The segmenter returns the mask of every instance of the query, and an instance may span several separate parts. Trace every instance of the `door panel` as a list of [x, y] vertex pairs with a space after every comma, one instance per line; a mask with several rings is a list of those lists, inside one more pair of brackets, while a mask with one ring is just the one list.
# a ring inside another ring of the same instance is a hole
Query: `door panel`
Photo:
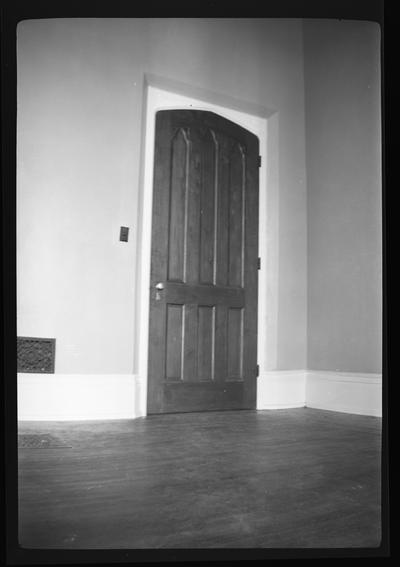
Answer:
[[258, 244], [258, 139], [243, 128], [211, 112], [188, 110], [172, 110], [157, 112], [156, 125], [150, 296], [148, 413], [254, 408], [256, 403]]
[[245, 181], [243, 176], [244, 172], [244, 156], [240, 145], [235, 143], [229, 158], [229, 178], [228, 185], [229, 189], [228, 194], [228, 267], [228, 284], [232, 286], [243, 286], [242, 256], [244, 251], [244, 235], [243, 231], [244, 217], [244, 203]]
[[170, 200], [169, 237], [168, 272], [168, 280], [173, 281], [184, 281], [184, 256], [185, 234], [185, 216], [187, 160], [189, 150], [186, 135], [183, 130], [179, 130], [172, 141]]
[[166, 342], [166, 380], [182, 380], [182, 339], [183, 327], [182, 323], [183, 307], [182, 305], [167, 304], [167, 311]]
[[198, 306], [198, 350], [197, 355], [198, 363], [197, 372], [197, 377], [199, 381], [210, 381], [214, 380], [214, 350], [215, 306]]
[[243, 380], [243, 371], [242, 367], [243, 359], [243, 308], [229, 308], [228, 313], [228, 320], [227, 337], [228, 351], [227, 380]]

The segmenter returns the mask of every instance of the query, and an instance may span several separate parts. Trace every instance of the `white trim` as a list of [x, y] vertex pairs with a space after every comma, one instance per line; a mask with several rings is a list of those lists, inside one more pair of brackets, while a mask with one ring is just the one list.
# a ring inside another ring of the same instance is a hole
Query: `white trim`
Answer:
[[326, 380], [338, 382], [340, 381], [347, 382], [358, 382], [370, 384], [374, 383], [378, 384], [382, 384], [382, 375], [375, 373], [356, 373], [352, 372], [330, 371], [326, 371], [306, 370], [307, 374], [310, 376], [317, 376], [321, 380]]
[[258, 379], [257, 390], [257, 410], [305, 407], [348, 413], [382, 417], [382, 374], [366, 373], [302, 370], [284, 370], [282, 371], [271, 371], [262, 373]]
[[131, 419], [143, 415], [140, 411], [140, 395], [142, 386], [137, 376], [133, 375], [104, 375], [50, 374], [19, 373], [18, 378], [18, 420], [50, 421], [65, 420], [88, 420]]
[[308, 370], [306, 373], [307, 377], [306, 382], [306, 403], [307, 407], [333, 411], [382, 417], [382, 374], [358, 373]]
[[[33, 421], [132, 419], [146, 415], [143, 406], [144, 392], [148, 385], [136, 375], [102, 375], [30, 374], [20, 373], [18, 377], [18, 420], [35, 420]], [[268, 410], [307, 407], [325, 410], [382, 417], [382, 376], [377, 374], [336, 372], [330, 371], [283, 370], [264, 372], [259, 376], [257, 386], [257, 410]]]
[[[188, 108], [213, 111], [242, 126], [258, 136], [260, 143], [260, 153], [263, 165], [260, 169], [259, 236], [259, 255], [262, 259], [261, 269], [259, 273], [258, 330], [258, 361], [262, 369], [266, 367], [265, 357], [267, 338], [276, 342], [277, 333], [275, 312], [266, 314], [267, 288], [270, 297], [272, 289], [276, 296], [270, 305], [278, 305], [277, 291], [278, 287], [277, 275], [278, 271], [277, 266], [272, 266], [271, 257], [277, 262], [277, 254], [269, 253], [270, 247], [277, 246], [278, 226], [274, 225], [274, 235], [267, 233], [267, 197], [266, 193], [267, 183], [267, 116], [272, 113], [265, 112], [263, 117], [249, 114], [232, 108], [224, 107], [209, 101], [161, 89], [151, 85], [147, 76], [145, 99], [146, 110], [145, 117], [145, 142], [143, 178], [140, 199], [141, 206], [139, 212], [141, 229], [138, 234], [138, 280], [137, 293], [138, 317], [136, 321], [136, 337], [139, 337], [137, 348], [137, 367], [135, 371], [140, 375], [143, 386], [141, 390], [140, 411], [144, 416], [147, 412], [147, 375], [148, 353], [150, 259], [151, 251], [151, 234], [155, 124], [155, 114], [159, 109]], [[274, 210], [274, 214], [278, 219], [278, 211]], [[268, 180], [272, 174], [268, 170]], [[273, 165], [270, 169], [275, 170]], [[277, 186], [273, 190], [277, 191]]]
[[262, 373], [258, 378], [257, 387], [257, 410], [268, 409], [276, 409], [304, 407], [306, 404], [306, 370], [287, 370], [285, 371], [270, 371]]

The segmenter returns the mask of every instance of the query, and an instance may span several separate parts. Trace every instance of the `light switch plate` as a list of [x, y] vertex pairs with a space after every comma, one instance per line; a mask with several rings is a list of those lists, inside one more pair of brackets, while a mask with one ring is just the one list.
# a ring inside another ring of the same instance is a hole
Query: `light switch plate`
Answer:
[[120, 226], [120, 241], [127, 242], [128, 240], [129, 231], [129, 227]]

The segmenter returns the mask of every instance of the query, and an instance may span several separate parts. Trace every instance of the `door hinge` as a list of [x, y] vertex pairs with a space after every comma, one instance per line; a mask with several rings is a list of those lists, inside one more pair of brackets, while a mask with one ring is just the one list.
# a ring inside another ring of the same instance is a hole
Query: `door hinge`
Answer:
[[261, 268], [261, 259], [262, 258], [258, 257], [257, 262], [257, 269], [260, 270]]
[[261, 167], [262, 163], [262, 158], [260, 154], [258, 157], [258, 167]]
[[256, 366], [256, 377], [258, 377], [260, 372], [260, 367], [258, 363]]

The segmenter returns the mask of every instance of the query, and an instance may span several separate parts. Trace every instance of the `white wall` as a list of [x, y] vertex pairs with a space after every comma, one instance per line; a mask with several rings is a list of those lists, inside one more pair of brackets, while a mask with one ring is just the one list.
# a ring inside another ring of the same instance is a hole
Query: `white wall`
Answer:
[[[141, 179], [144, 89], [144, 74], [152, 74], [213, 92], [216, 98], [244, 101], [250, 106], [271, 108], [275, 111], [274, 138], [278, 144], [274, 169], [275, 183], [279, 184], [279, 247], [276, 251], [280, 285], [277, 305], [269, 316], [274, 317], [278, 335], [267, 344], [266, 370], [304, 367], [306, 358], [306, 224], [302, 28], [299, 20], [242, 20], [164, 19], [74, 19], [24, 21], [18, 25], [17, 212], [17, 302], [19, 335], [56, 337], [57, 343], [54, 381], [60, 375], [134, 375], [137, 371], [134, 345], [137, 341], [135, 303], [139, 183]], [[118, 242], [120, 225], [131, 227], [129, 243]], [[25, 374], [20, 381], [20, 389], [30, 378]]]
[[[379, 118], [376, 111], [379, 92], [377, 77], [378, 34], [368, 25], [350, 26], [350, 22], [305, 22], [304, 34], [301, 20], [154, 19], [74, 19], [24, 21], [18, 27], [17, 208], [17, 302], [19, 335], [57, 338], [55, 375], [18, 375], [19, 417], [51, 418], [86, 415], [132, 417], [138, 415], [138, 350], [141, 328], [137, 329], [138, 233], [144, 157], [145, 75], [158, 76], [197, 92], [209, 92], [214, 100], [241, 109], [269, 108], [274, 112], [268, 122], [267, 152], [270, 160], [265, 191], [266, 215], [275, 239], [267, 242], [266, 268], [275, 267], [274, 276], [264, 290], [267, 308], [264, 323], [269, 332], [262, 351], [263, 365], [259, 380], [260, 404], [285, 404], [277, 384], [289, 393], [292, 405], [301, 404], [306, 395], [305, 368], [310, 368], [371, 373], [380, 372], [380, 300], [377, 291], [380, 284]], [[129, 243], [118, 242], [120, 225], [131, 227]], [[131, 415], [126, 401], [132, 396]], [[306, 144], [308, 176], [306, 180]]]
[[380, 31], [378, 25], [371, 22], [334, 20], [311, 20], [304, 23], [307, 175], [308, 185], [308, 369], [356, 373], [381, 373], [382, 323], [382, 264], [381, 241], [382, 217], [380, 95]]

